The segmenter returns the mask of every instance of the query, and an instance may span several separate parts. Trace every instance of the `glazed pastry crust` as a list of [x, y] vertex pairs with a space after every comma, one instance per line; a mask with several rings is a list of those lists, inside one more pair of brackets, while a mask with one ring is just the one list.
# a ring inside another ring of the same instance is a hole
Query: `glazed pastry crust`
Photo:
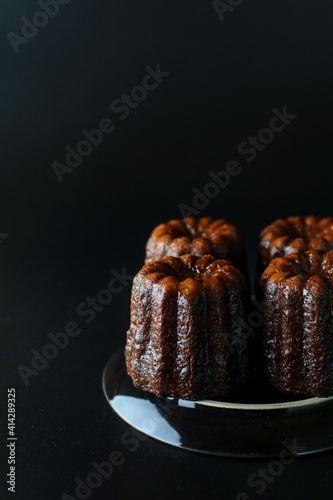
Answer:
[[193, 400], [202, 398], [224, 396], [247, 380], [248, 374], [248, 335], [245, 323], [246, 315], [245, 280], [240, 271], [226, 260], [217, 260], [212, 256], [197, 257], [192, 255], [185, 255], [178, 258], [169, 256], [146, 264], [136, 276], [133, 283], [131, 305], [131, 322], [127, 337], [125, 352], [127, 370], [135, 386], [161, 397], [174, 397]]
[[265, 316], [263, 337], [265, 368], [266, 375], [271, 384], [283, 392], [308, 396], [324, 396], [333, 395], [333, 251], [324, 253], [314, 250], [310, 250], [304, 253], [289, 254], [284, 258], [277, 258], [272, 261], [263, 274], [260, 282], [265, 296]]

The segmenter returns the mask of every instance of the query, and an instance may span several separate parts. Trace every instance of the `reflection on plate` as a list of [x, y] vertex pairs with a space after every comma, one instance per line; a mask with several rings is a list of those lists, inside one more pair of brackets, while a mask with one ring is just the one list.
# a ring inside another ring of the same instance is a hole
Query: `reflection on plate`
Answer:
[[103, 374], [103, 387], [106, 398], [113, 409], [122, 419], [136, 429], [151, 437], [174, 446], [194, 451], [222, 456], [255, 458], [262, 457], [276, 457], [286, 448], [295, 456], [303, 455], [333, 449], [333, 397], [304, 399], [289, 398], [265, 386], [252, 388], [248, 387], [227, 401], [188, 401], [168, 398], [162, 399], [134, 387], [130, 378], [127, 374], [123, 352], [119, 351], [108, 361]]

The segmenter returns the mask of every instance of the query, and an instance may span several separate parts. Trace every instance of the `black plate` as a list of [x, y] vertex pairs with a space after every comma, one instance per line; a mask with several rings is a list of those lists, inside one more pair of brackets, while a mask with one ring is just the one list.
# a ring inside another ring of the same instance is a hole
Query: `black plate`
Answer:
[[126, 370], [123, 352], [119, 351], [108, 361], [103, 374], [103, 387], [105, 395], [114, 411], [124, 420], [134, 428], [158, 440], [184, 449], [221, 456], [254, 458], [263, 457], [278, 457], [286, 449], [295, 456], [310, 454], [333, 448], [333, 398], [291, 399], [267, 387], [248, 387], [228, 401], [189, 401], [167, 398], [163, 399], [135, 388]]

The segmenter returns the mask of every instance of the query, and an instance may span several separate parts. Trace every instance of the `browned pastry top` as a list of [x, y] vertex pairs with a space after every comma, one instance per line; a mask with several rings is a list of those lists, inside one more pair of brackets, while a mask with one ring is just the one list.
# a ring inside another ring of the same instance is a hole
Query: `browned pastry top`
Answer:
[[323, 218], [312, 216], [301, 217], [300, 215], [294, 217], [290, 217], [285, 220], [279, 219], [274, 222], [263, 230], [260, 235], [259, 242], [259, 254], [263, 268], [267, 266], [272, 260], [278, 257], [284, 257], [291, 253], [302, 252], [309, 250], [317, 250], [322, 252], [326, 252], [333, 249], [333, 218]]
[[186, 254], [191, 254], [197, 256], [201, 256], [210, 254], [219, 259], [229, 259], [233, 256], [233, 263], [238, 264], [237, 259], [241, 261], [243, 250], [243, 242], [241, 234], [236, 227], [221, 219], [215, 220], [210, 217], [206, 217], [198, 219], [191, 217], [178, 220], [172, 220], [166, 223], [162, 223], [154, 229], [147, 243], [146, 250], [146, 262], [160, 258], [168, 255], [177, 257]]
[[194, 288], [200, 284], [204, 285], [212, 282], [216, 278], [232, 281], [233, 287], [238, 288], [244, 285], [244, 278], [240, 271], [227, 260], [216, 260], [214, 256], [210, 255], [199, 257], [189, 254], [183, 255], [178, 258], [170, 256], [165, 257], [156, 261], [151, 261], [144, 265], [144, 266], [135, 278], [140, 279], [148, 275], [153, 275], [152, 278], [157, 281], [165, 279], [169, 282], [171, 286], [175, 283], [180, 284], [182, 290]]
[[321, 280], [333, 286], [333, 250], [323, 253], [316, 250], [309, 250], [304, 253], [292, 253], [283, 258], [277, 258], [272, 261], [266, 269], [263, 274], [260, 281], [262, 288], [271, 283], [283, 283], [287, 286], [288, 280], [297, 277], [301, 284], [310, 283], [310, 282], [320, 284]]

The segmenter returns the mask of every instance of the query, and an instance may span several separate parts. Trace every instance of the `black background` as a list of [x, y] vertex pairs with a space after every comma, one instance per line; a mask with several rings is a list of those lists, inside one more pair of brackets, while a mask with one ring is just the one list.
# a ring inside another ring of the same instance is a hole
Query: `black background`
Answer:
[[[6, 417], [6, 387], [17, 388], [17, 499], [60, 499], [63, 493], [75, 494], [75, 477], [84, 480], [92, 470], [91, 462], [106, 460], [113, 449], [121, 450], [126, 460], [90, 497], [96, 499], [127, 498], [236, 498], [238, 493], [246, 490], [252, 499], [258, 496], [247, 484], [247, 477], [268, 461], [228, 460], [184, 452], [148, 439], [132, 453], [119, 442], [122, 434], [130, 429], [108, 407], [101, 389], [101, 374], [108, 357], [123, 345], [129, 321], [130, 285], [88, 325], [76, 315], [76, 305], [106, 286], [113, 269], [135, 274], [143, 263], [145, 241], [156, 224], [180, 216], [179, 203], [193, 204], [193, 188], [203, 189], [211, 171], [218, 172], [232, 159], [238, 160], [243, 170], [199, 214], [225, 218], [238, 226], [245, 235], [253, 278], [258, 231], [277, 217], [312, 214], [331, 215], [332, 167], [332, 29], [333, 5], [330, 0], [262, 2], [246, 0], [229, 12], [222, 23], [211, 2], [73, 0], [59, 8], [59, 13], [15, 54], [6, 34], [21, 34], [23, 15], [30, 19], [40, 8], [36, 1], [1, 0], [0, 11], [1, 43], [1, 191], [0, 232], [9, 236], [0, 240], [1, 312], [2, 417]], [[333, 483], [331, 453], [298, 459], [267, 487], [261, 498], [329, 498]], [[30, 365], [32, 348], [41, 350], [47, 342], [47, 334], [60, 332], [69, 320], [78, 321], [83, 331], [37, 376], [31, 376], [26, 388], [17, 371], [18, 364]], [[53, 161], [64, 163], [67, 145], [74, 147], [83, 139], [81, 129], [95, 129], [103, 117], [113, 118], [116, 129], [60, 183], [51, 166]], [[123, 122], [110, 109], [110, 103], [142, 82], [146, 66], [157, 67], [170, 74]], [[236, 151], [240, 143], [269, 124], [274, 108], [283, 109], [298, 116], [250, 163]], [[10, 498], [5, 485], [6, 462], [1, 468], [2, 498]], [[1, 451], [5, 456], [6, 418], [2, 418]]]

